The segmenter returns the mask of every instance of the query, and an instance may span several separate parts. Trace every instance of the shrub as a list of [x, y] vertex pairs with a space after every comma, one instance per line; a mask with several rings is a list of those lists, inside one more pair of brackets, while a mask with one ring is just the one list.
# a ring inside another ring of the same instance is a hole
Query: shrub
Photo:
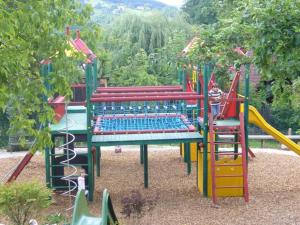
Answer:
[[157, 202], [158, 198], [158, 196], [157, 196], [154, 198], [149, 198], [145, 199], [138, 190], [132, 190], [130, 195], [126, 197], [125, 196], [122, 200], [123, 209], [121, 213], [128, 217], [128, 218], [132, 216], [135, 217], [139, 218], [142, 217], [144, 212], [153, 210]]
[[40, 184], [36, 182], [20, 183], [14, 182], [7, 185], [0, 186], [0, 213], [1, 213], [9, 217], [9, 218], [14, 225], [24, 225], [29, 223], [29, 220], [33, 218], [38, 215], [38, 214], [42, 208], [46, 208], [50, 205], [51, 201], [50, 202], [51, 191], [45, 187]]

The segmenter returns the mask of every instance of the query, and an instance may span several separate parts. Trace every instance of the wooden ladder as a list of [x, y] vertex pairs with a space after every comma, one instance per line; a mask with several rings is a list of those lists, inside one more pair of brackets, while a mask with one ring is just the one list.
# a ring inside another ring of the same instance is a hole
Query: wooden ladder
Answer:
[[[247, 161], [246, 154], [247, 154], [245, 142], [245, 136], [244, 117], [242, 112], [239, 116], [240, 121], [240, 125], [233, 126], [223, 125], [214, 124], [212, 115], [209, 116], [209, 123], [210, 145], [211, 169], [212, 191], [212, 200], [215, 205], [217, 201], [217, 189], [226, 189], [230, 188], [235, 189], [242, 189], [245, 202], [248, 202], [249, 200], [247, 168]], [[240, 176], [243, 180], [243, 185], [239, 186], [233, 185], [226, 186], [222, 185], [217, 185], [217, 179], [221, 178], [226, 179], [238, 178]], [[242, 167], [242, 174], [224, 174], [220, 175], [216, 174], [217, 168], [224, 167], [229, 167]], [[216, 146], [224, 145], [228, 144], [232, 145], [237, 144], [242, 148], [241, 152], [228, 151], [216, 152]], [[214, 138], [217, 134], [238, 134], [238, 140], [231, 141], [225, 140], [221, 141]], [[236, 160], [231, 160], [231, 162], [218, 163], [218, 160], [223, 157], [227, 157], [232, 155], [234, 159], [241, 157], [242, 159], [242, 163], [232, 163]]]

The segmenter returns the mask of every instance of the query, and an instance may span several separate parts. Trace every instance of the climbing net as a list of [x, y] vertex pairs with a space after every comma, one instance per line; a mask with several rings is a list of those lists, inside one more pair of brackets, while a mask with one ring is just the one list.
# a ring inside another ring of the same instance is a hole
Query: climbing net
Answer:
[[161, 102], [142, 102], [102, 103], [96, 104], [94, 110], [95, 119], [94, 134], [107, 134], [152, 133], [181, 132], [189, 132], [197, 130], [196, 129], [197, 118], [196, 120], [197, 111], [196, 107], [188, 105], [184, 102], [180, 101], [165, 101]]

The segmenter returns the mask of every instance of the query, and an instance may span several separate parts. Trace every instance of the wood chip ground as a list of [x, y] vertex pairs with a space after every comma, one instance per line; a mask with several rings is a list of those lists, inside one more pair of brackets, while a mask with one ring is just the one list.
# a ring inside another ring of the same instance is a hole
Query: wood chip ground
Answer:
[[[300, 158], [293, 156], [263, 153], [257, 153], [255, 159], [249, 162], [249, 179], [250, 201], [247, 205], [242, 198], [227, 198], [219, 199], [219, 207], [213, 207], [211, 200], [201, 196], [196, 187], [196, 167], [194, 163], [191, 176], [186, 176], [186, 167], [179, 155], [178, 150], [162, 151], [153, 151], [149, 149], [149, 189], [143, 189], [143, 168], [139, 161], [139, 152], [129, 151], [124, 151], [120, 154], [116, 154], [112, 151], [106, 151], [102, 152], [101, 171], [101, 177], [96, 177], [95, 200], [89, 206], [92, 213], [96, 215], [100, 214], [102, 192], [106, 187], [110, 192], [117, 215], [120, 219], [122, 225], [140, 224], [147, 225], [226, 225], [256, 225], [260, 224], [267, 225], [300, 224]], [[129, 195], [132, 190], [139, 190], [146, 199], [157, 199], [156, 205], [153, 210], [145, 212], [144, 216], [139, 219], [126, 219], [122, 213], [122, 198]], [[19, 182], [34, 180], [45, 183], [44, 159], [42, 154], [34, 157], [18, 179]], [[53, 205], [40, 214], [44, 216], [54, 213], [63, 212], [68, 207], [69, 199], [55, 194]], [[0, 159], [0, 175], [5, 174], [20, 158]], [[8, 224], [6, 219], [2, 217], [0, 223]]]

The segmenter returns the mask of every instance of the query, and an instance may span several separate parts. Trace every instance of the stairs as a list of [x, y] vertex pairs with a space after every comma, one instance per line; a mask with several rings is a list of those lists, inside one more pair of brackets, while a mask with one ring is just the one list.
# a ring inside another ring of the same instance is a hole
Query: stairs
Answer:
[[[212, 115], [209, 116], [209, 124], [210, 146], [211, 178], [212, 192], [211, 196], [214, 204], [218, 203], [217, 202], [218, 192], [225, 189], [232, 189], [241, 192], [245, 200], [245, 203], [249, 201], [247, 169], [246, 149], [245, 140], [244, 118], [241, 112], [239, 116], [240, 121], [239, 125], [235, 124], [231, 125], [222, 125], [222, 123], [218, 123], [214, 124]], [[242, 150], [239, 152], [233, 150], [229, 151], [218, 151], [218, 147], [220, 146], [224, 147], [224, 145], [235, 145], [237, 148], [238, 144]], [[234, 141], [222, 140], [218, 140], [218, 134], [234, 134], [238, 137]], [[225, 174], [220, 172], [222, 169], [227, 172]], [[228, 167], [230, 168], [228, 171]]]

